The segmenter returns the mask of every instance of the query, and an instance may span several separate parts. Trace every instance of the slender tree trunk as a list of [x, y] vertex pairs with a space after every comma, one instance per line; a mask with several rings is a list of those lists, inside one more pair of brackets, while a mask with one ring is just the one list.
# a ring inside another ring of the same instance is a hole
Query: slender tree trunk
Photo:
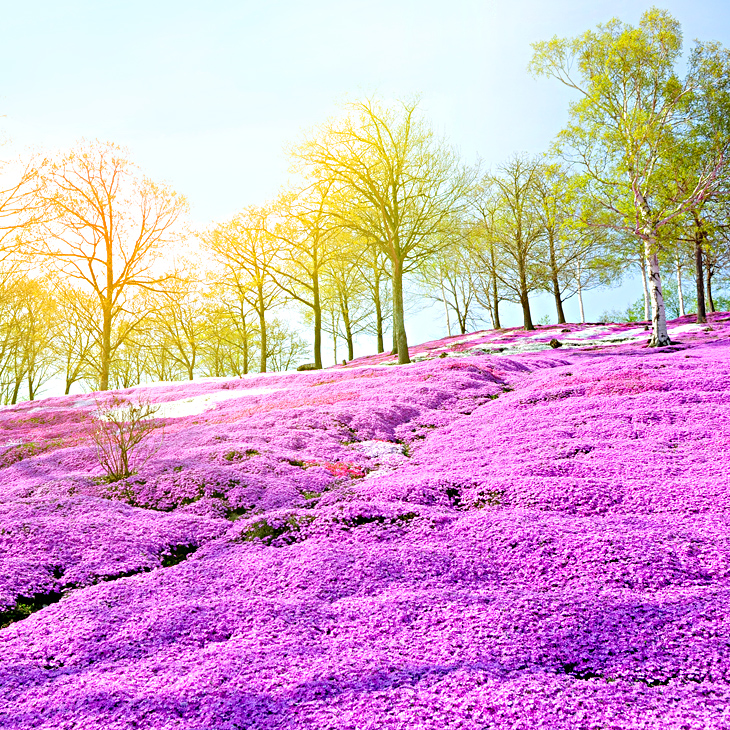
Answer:
[[501, 329], [501, 324], [499, 316], [499, 296], [497, 272], [497, 264], [493, 244], [490, 248], [491, 269], [490, 272], [492, 295], [492, 310], [493, 328], [497, 330]]
[[493, 328], [497, 330], [501, 329], [501, 324], [499, 316], [499, 305], [498, 286], [496, 272], [492, 272], [492, 285], [493, 307]]
[[444, 304], [445, 308], [447, 326], [448, 336], [450, 337], [452, 336], [449, 311], [448, 305], [445, 294], [443, 283], [443, 278], [441, 278], [440, 283], [442, 296], [442, 300]]
[[267, 372], [267, 330], [264, 310], [260, 309], [258, 313], [259, 315], [260, 339], [260, 372], [263, 373]]
[[376, 266], [374, 266], [373, 299], [375, 308], [376, 320], [377, 348], [377, 353], [384, 353], [384, 348], [383, 318], [382, 311], [382, 306], [380, 294], [380, 274]]
[[712, 296], [712, 264], [708, 261], [705, 267], [706, 283], [706, 301], [707, 309], [709, 313], [713, 313], [717, 310], [715, 310], [714, 302]]
[[408, 346], [404, 320], [403, 283], [402, 261], [395, 261], [393, 267], [393, 304], [395, 333], [398, 350], [398, 364], [406, 364], [410, 363]]
[[101, 355], [101, 365], [100, 390], [105, 392], [109, 387], [109, 376], [111, 356], [111, 332], [112, 322], [111, 301], [105, 302], [103, 304], [102, 350]]
[[697, 315], [696, 319], [697, 323], [707, 323], [706, 312], [704, 286], [703, 263], [702, 243], [704, 236], [704, 231], [696, 228], [694, 244], [695, 270], [696, 291], [697, 301]]
[[257, 305], [256, 309], [259, 319], [261, 349], [260, 354], [260, 363], [259, 368], [261, 373], [267, 372], [267, 349], [268, 345], [267, 338], [267, 328], [265, 316], [266, 313], [263, 282], [260, 278], [257, 283]]
[[671, 344], [667, 329], [665, 310], [661, 284], [658, 256], [655, 252], [656, 244], [655, 239], [647, 239], [644, 244], [646, 256], [648, 260], [650, 277], [650, 291], [652, 307], [652, 335], [649, 342], [650, 347], [662, 347]]
[[21, 377], [19, 378], [16, 377], [15, 382], [13, 393], [11, 401], [11, 405], [17, 404], [17, 402], [23, 378]]
[[243, 344], [243, 365], [244, 375], [248, 374], [249, 366], [249, 334], [245, 317], [243, 317], [242, 322], [243, 333], [244, 337]]
[[523, 325], [525, 330], [530, 331], [534, 330], [535, 328], [531, 318], [531, 314], [529, 302], [529, 299], [526, 293], [521, 292], [520, 297], [520, 302], [522, 307], [523, 315]]
[[553, 290], [558, 318], [558, 324], [565, 324], [566, 322], [561, 295], [559, 284], [557, 277], [555, 276], [553, 279]]
[[558, 324], [566, 324], [558, 276], [557, 264], [553, 236], [551, 233], [549, 239], [549, 247], [551, 278], [553, 293], [555, 300], [558, 320]]
[[527, 288], [526, 273], [524, 261], [520, 261], [519, 264], [520, 290], [520, 301], [523, 312], [523, 319], [524, 329], [529, 331], [535, 329], [532, 321]]
[[321, 353], [322, 343], [322, 315], [320, 298], [318, 274], [315, 270], [312, 277], [313, 289], [312, 288], [313, 298], [314, 332], [314, 353], [315, 365], [317, 369], [322, 369], [322, 357]]
[[647, 281], [647, 270], [645, 257], [642, 255], [640, 262], [642, 277], [644, 300], [644, 312], [645, 316], [644, 320], [648, 322], [650, 319], [650, 296]]
[[680, 264], [679, 255], [677, 255], [676, 260], [676, 269], [677, 281], [679, 304], [680, 316], [685, 316], [685, 307], [684, 302], [682, 285], [681, 268]]
[[582, 294], [582, 265], [580, 260], [578, 260], [577, 265], [577, 291], [579, 304], [579, 308], [581, 321], [584, 325], [586, 321], [585, 317], [584, 304]]
[[346, 333], [348, 352], [348, 361], [354, 360], [354, 342], [352, 334], [350, 327], [349, 321], [345, 323], [346, 329]]
[[[349, 315], [349, 308], [347, 300], [340, 295], [340, 309], [343, 320], [348, 351], [348, 361], [354, 360], [354, 338], [353, 338], [351, 321]], [[334, 363], [338, 363], [336, 359]]]
[[585, 324], [586, 322], [583, 299], [582, 294], [582, 290], [580, 287], [578, 291], [579, 310], [580, 312], [581, 323]]

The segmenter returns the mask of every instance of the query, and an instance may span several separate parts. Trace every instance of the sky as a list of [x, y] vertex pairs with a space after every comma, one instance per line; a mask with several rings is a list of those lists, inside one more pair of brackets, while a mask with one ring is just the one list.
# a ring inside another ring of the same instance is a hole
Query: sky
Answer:
[[[390, 100], [420, 95], [422, 108], [437, 130], [458, 148], [465, 160], [495, 167], [515, 152], [543, 153], [566, 120], [570, 93], [555, 81], [531, 78], [527, 70], [533, 42], [581, 33], [615, 16], [634, 25], [649, 6], [627, 1], [431, 0], [268, 0], [213, 0], [193, 2], [160, 0], [77, 0], [13, 3], [4, 0], [0, 65], [5, 71], [0, 89], [0, 131], [7, 141], [0, 155], [69, 148], [80, 138], [108, 140], [128, 147], [131, 157], [152, 180], [167, 182], [189, 199], [193, 221], [201, 227], [228, 218], [243, 206], [267, 202], [288, 181], [287, 145], [295, 144], [307, 131], [335, 114], [343, 101], [373, 95]], [[658, 3], [682, 23], [686, 49], [696, 39], [730, 43], [730, 4], [709, 0], [678, 0]], [[589, 319], [608, 309], [623, 308], [641, 294], [637, 282], [588, 296]], [[425, 326], [434, 316], [426, 314], [415, 325], [415, 337], [442, 334]], [[548, 298], [539, 300], [535, 319], [551, 314]], [[577, 302], [570, 301], [567, 314], [577, 318]], [[519, 324], [516, 310], [508, 312], [508, 324]]]

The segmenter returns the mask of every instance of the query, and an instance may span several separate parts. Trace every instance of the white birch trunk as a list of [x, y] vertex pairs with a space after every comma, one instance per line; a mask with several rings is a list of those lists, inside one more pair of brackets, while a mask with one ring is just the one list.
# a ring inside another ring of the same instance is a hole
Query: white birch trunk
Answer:
[[578, 259], [577, 266], [577, 283], [578, 289], [577, 289], [581, 321], [584, 325], [586, 321], [582, 293], [581, 261]]
[[655, 242], [648, 238], [645, 242], [645, 252], [649, 265], [650, 291], [652, 310], [652, 334], [649, 343], [650, 347], [662, 347], [671, 344], [667, 329], [666, 319], [659, 267], [658, 256], [655, 252]]

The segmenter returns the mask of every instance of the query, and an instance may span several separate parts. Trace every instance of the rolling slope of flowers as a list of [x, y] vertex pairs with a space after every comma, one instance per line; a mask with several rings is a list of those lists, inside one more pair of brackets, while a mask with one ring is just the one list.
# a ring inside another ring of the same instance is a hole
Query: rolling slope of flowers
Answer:
[[[504, 728], [718, 730], [730, 725], [730, 315], [718, 314], [702, 328], [684, 319], [671, 323], [672, 347], [648, 350], [642, 325], [583, 325], [477, 333], [414, 347], [415, 364], [396, 367], [386, 354], [323, 371], [143, 387], [115, 394], [53, 398], [0, 411], [0, 728], [233, 730], [238, 729]], [[88, 432], [96, 410], [114, 396], [157, 403], [165, 424], [149, 444], [150, 458], [127, 480], [107, 483]]]

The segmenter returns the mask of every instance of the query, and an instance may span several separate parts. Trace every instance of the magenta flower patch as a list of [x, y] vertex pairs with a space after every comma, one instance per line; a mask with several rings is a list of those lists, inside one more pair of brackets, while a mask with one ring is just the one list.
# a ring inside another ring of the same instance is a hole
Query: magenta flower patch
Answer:
[[[20, 729], [257, 730], [404, 728], [461, 730], [550, 728], [558, 730], [730, 728], [730, 343], [725, 315], [712, 315], [712, 330], [692, 329], [684, 319], [669, 324], [675, 346], [649, 351], [642, 328], [605, 325], [478, 333], [414, 347], [414, 365], [393, 367], [387, 354], [324, 371], [136, 388], [122, 394], [158, 404], [166, 427], [151, 456], [126, 479], [110, 481], [98, 464], [87, 427], [96, 407], [92, 398], [55, 398], [0, 410], [0, 637], [0, 728]], [[565, 342], [557, 351], [547, 344], [553, 337]]]

